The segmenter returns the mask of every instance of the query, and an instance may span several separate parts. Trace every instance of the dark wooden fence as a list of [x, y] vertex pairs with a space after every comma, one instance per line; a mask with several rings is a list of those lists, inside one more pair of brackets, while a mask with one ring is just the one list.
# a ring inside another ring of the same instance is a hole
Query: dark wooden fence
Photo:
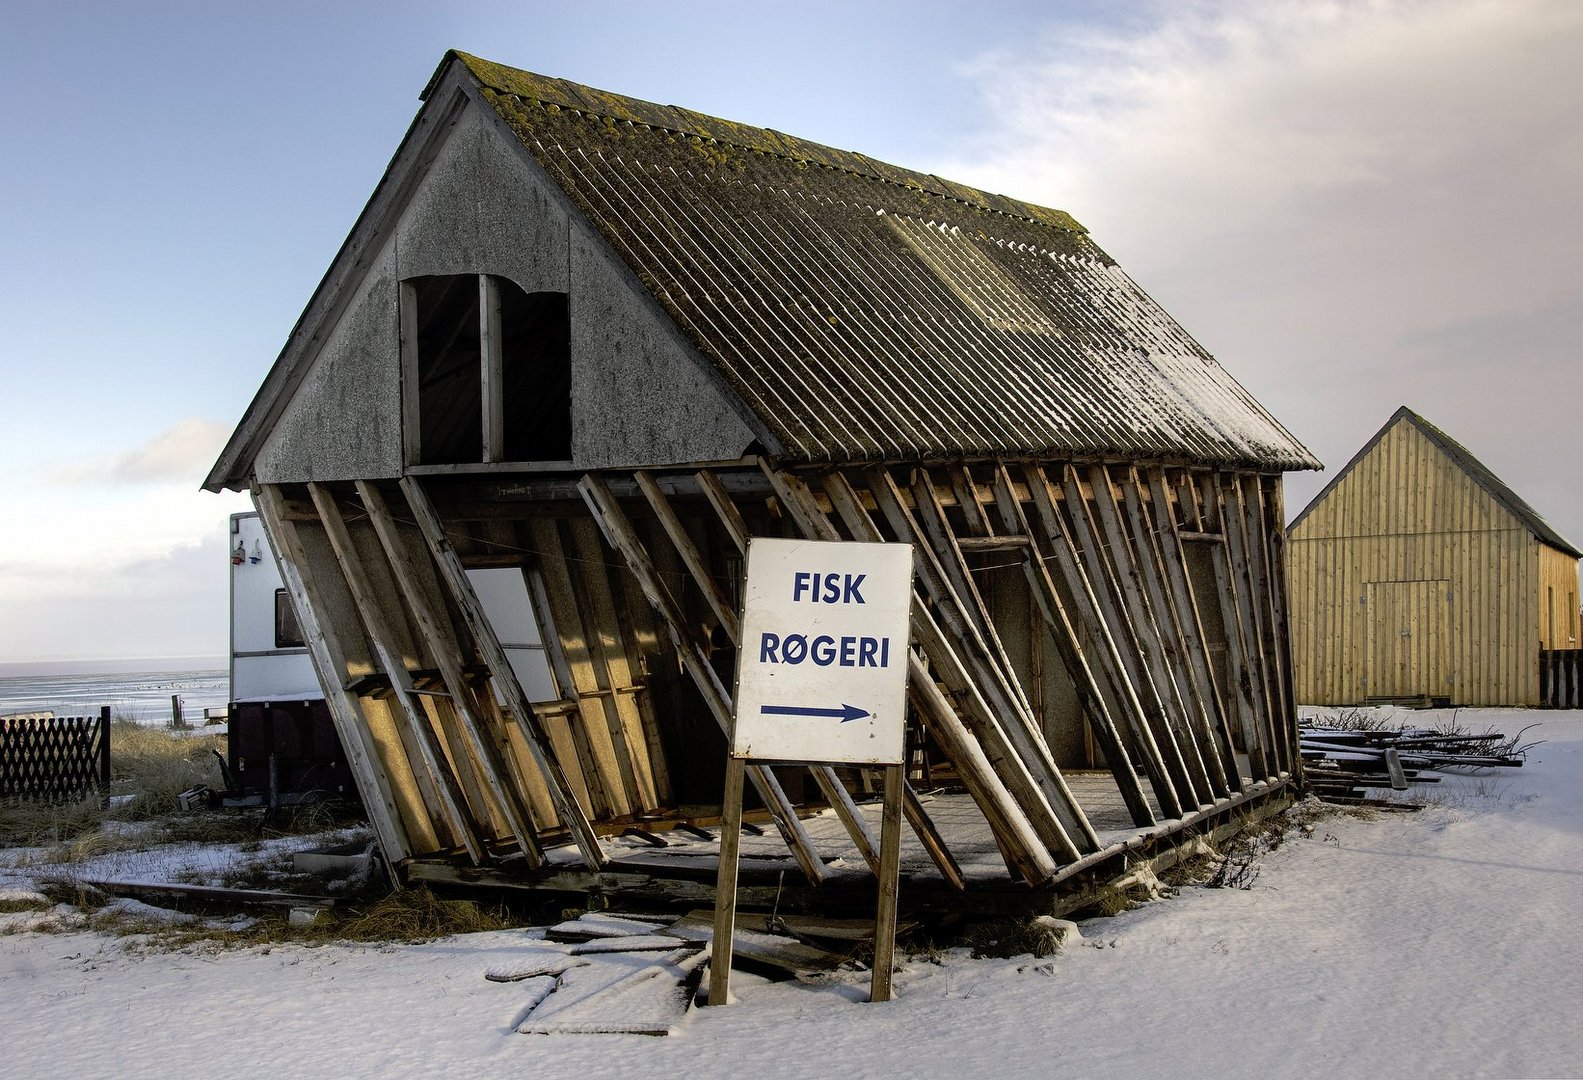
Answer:
[[1540, 656], [1540, 677], [1541, 707], [1572, 709], [1583, 708], [1583, 650], [1542, 650]]
[[108, 793], [110, 773], [110, 708], [104, 706], [97, 717], [0, 717], [0, 797], [45, 801], [75, 798], [94, 792]]

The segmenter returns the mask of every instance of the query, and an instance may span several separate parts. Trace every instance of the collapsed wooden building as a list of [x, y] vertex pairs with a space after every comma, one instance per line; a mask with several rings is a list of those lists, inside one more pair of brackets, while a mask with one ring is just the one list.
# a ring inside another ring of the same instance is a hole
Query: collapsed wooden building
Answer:
[[[618, 891], [696, 880], [679, 894], [708, 895], [709, 821], [720, 807], [744, 546], [754, 536], [903, 541], [915, 546], [904, 906], [930, 896], [970, 907], [1109, 874], [1248, 813], [1285, 805], [1299, 777], [1284, 589], [1281, 472], [1318, 463], [1066, 215], [790, 137], [447, 53], [414, 124], [205, 485], [250, 490], [278, 555], [324, 691], [385, 853], [410, 878]], [[866, 777], [858, 770], [765, 765], [748, 770], [762, 811], [776, 826], [759, 866], [800, 871], [802, 898], [862, 888], [876, 859]], [[500, 616], [505, 592], [525, 594], [531, 619]]]

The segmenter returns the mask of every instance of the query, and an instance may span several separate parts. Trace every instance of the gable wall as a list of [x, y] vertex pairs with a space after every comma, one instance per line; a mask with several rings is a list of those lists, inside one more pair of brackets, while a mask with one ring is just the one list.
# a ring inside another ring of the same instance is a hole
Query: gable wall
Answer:
[[1353, 705], [1386, 694], [1423, 694], [1469, 705], [1534, 705], [1538, 704], [1539, 596], [1539, 547], [1533, 535], [1405, 418], [1394, 425], [1290, 533], [1289, 576], [1295, 683], [1299, 703]]
[[754, 438], [679, 335], [637, 287], [516, 147], [502, 138], [493, 118], [475, 107], [464, 110], [326, 341], [255, 460], [256, 478], [264, 484], [399, 476], [402, 464], [398, 282], [415, 276], [488, 273], [510, 279], [526, 292], [569, 292], [572, 324], [573, 462], [581, 468], [704, 461], [738, 457]]

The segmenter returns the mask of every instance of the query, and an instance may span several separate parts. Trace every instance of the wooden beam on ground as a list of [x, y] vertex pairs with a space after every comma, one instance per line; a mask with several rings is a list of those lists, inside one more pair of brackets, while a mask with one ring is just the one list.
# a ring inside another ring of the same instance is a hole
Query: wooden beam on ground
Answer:
[[409, 838], [356, 696], [344, 689], [347, 670], [344, 651], [330, 625], [319, 614], [325, 610], [317, 585], [306, 573], [307, 559], [295, 524], [285, 518], [283, 493], [274, 485], [262, 485], [254, 494], [254, 503], [268, 531], [277, 566], [298, 620], [349, 766], [385, 856], [393, 865], [413, 856]]
[[1156, 822], [1147, 799], [1079, 637], [1039, 549], [1004, 463], [997, 462], [994, 486], [997, 507], [1005, 532], [1027, 539], [1022, 566], [1042, 619], [1056, 647], [1109, 765], [1135, 825], [1143, 828]]
[[[483, 861], [484, 851], [467, 809], [467, 803], [426, 714], [414, 699], [415, 688], [391, 633], [333, 495], [320, 484], [309, 483], [307, 487], [379, 664], [391, 682], [405, 725], [398, 725], [398, 732], [409, 756], [422, 763], [429, 777], [418, 774], [427, 801], [432, 799], [475, 865]], [[458, 774], [468, 764], [463, 760], [457, 763]], [[530, 841], [521, 841], [525, 851]]]
[[[602, 866], [606, 860], [594, 831], [578, 803], [529, 702], [453, 548], [444, 535], [444, 528], [424, 490], [415, 477], [403, 477], [399, 484], [434, 563], [502, 697], [548, 784], [561, 821], [591, 870]], [[378, 491], [368, 482], [358, 481], [359, 495], [369, 494], [382, 503]], [[459, 703], [466, 700], [453, 691], [453, 696]]]
[[[594, 518], [612, 547], [620, 553], [665, 627], [680, 658], [722, 730], [729, 736], [732, 729], [732, 708], [730, 698], [701, 647], [689, 630], [682, 610], [655, 571], [650, 558], [626, 516], [602, 479], [591, 473], [584, 475], [577, 485]], [[772, 815], [787, 846], [810, 882], [817, 884], [829, 875], [787, 796], [769, 768], [754, 765], [746, 771]]]

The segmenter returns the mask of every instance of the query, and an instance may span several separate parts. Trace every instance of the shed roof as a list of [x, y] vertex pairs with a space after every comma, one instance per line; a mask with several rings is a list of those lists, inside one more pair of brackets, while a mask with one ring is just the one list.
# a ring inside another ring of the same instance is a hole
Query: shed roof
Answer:
[[[1263, 471], [1320, 468], [1319, 462], [1111, 259], [1070, 215], [785, 135], [526, 72], [448, 51], [423, 95], [425, 101], [455, 72], [471, 97], [491, 108], [673, 319], [752, 417], [771, 457], [790, 462], [903, 461], [983, 456], [1106, 457], [1253, 467]], [[245, 483], [249, 460], [303, 374], [295, 344], [316, 339], [315, 320], [336, 309], [327, 298], [357, 274], [363, 223], [404, 189], [388, 172], [205, 484], [212, 489]]]
[[1538, 512], [1460, 443], [1404, 404], [1391, 417], [1327, 484], [1292, 521], [1288, 528], [1289, 533], [1295, 529], [1384, 437], [1398, 423], [1408, 423], [1418, 430], [1493, 499], [1519, 520], [1538, 540], [1575, 558], [1583, 558], [1583, 552], [1568, 541], [1543, 519]]
[[810, 461], [907, 460], [966, 455], [1110, 455], [1252, 465], [1267, 469], [1317, 468], [1317, 460], [1099, 248], [1072, 216], [771, 131], [609, 93], [451, 52], [436, 78], [453, 58], [464, 65], [531, 154], [572, 198], [775, 438], [783, 457]]

